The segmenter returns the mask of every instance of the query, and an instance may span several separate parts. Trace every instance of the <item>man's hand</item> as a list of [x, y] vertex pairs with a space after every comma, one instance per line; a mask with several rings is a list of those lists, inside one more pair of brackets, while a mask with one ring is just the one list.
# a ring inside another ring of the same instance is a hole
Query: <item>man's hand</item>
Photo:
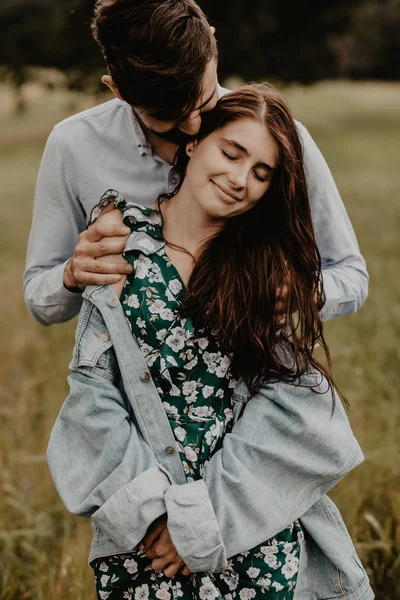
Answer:
[[189, 575], [190, 571], [178, 554], [170, 536], [167, 526], [166, 515], [159, 518], [150, 526], [142, 543], [142, 548], [148, 558], [152, 559], [152, 568], [155, 570], [163, 570], [165, 575], [171, 578], [175, 576], [178, 572], [184, 575]]
[[131, 232], [122, 222], [122, 213], [111, 203], [102, 212], [97, 221], [85, 231], [80, 234], [72, 259], [68, 262], [64, 272], [64, 286], [72, 291], [81, 290], [87, 285], [101, 285], [117, 283], [121, 280], [121, 276], [132, 272], [132, 267], [123, 259], [122, 254], [127, 240]]

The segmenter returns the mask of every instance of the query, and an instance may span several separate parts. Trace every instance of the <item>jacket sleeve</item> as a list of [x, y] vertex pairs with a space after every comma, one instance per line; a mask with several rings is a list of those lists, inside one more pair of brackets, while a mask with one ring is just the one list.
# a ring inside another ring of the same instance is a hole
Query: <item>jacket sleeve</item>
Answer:
[[27, 307], [36, 320], [45, 325], [69, 320], [78, 314], [82, 300], [81, 295], [67, 290], [63, 284], [63, 275], [67, 261], [72, 257], [79, 233], [86, 228], [85, 216], [82, 208], [78, 201], [68, 166], [68, 158], [58, 138], [57, 131], [53, 130], [47, 142], [40, 167], [35, 194], [32, 224], [27, 252], [26, 267], [24, 275], [24, 294]]
[[70, 392], [61, 409], [53, 428], [47, 450], [48, 464], [59, 495], [70, 512], [81, 516], [92, 517], [93, 528], [96, 533], [118, 541], [119, 547], [129, 550], [136, 546], [144, 536], [149, 525], [165, 511], [164, 494], [171, 482], [169, 475], [157, 462], [152, 450], [143, 438], [136, 424], [131, 406], [121, 387], [116, 358], [99, 313], [85, 301], [78, 324], [77, 337], [72, 364], [72, 373], [69, 378]]
[[314, 230], [318, 247], [321, 255], [323, 284], [326, 301], [321, 314], [323, 320], [356, 312], [365, 302], [368, 292], [368, 276], [365, 261], [360, 253], [356, 237], [349, 218], [329, 168], [317, 146], [306, 128], [302, 124], [297, 123], [303, 146], [305, 168], [307, 177]]
[[272, 537], [300, 517], [347, 473], [363, 460], [363, 455], [353, 435], [345, 412], [337, 396], [333, 410], [332, 395], [326, 384], [321, 383], [315, 392], [309, 386], [316, 384], [315, 376], [305, 375], [301, 387], [284, 382], [268, 383], [248, 402], [242, 416], [224, 438], [223, 447], [214, 455], [206, 466], [203, 480], [178, 486], [173, 483], [165, 493], [169, 531], [179, 554], [193, 571], [197, 571], [197, 558], [201, 552], [206, 553], [200, 524], [195, 518], [198, 503], [204, 506], [207, 497], [210, 501], [210, 509], [215, 517], [228, 557], [250, 549]]

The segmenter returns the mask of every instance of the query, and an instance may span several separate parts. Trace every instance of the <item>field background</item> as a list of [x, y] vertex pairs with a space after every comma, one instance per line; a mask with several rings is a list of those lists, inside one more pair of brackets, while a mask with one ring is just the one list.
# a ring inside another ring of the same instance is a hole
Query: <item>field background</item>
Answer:
[[[350, 402], [349, 417], [366, 456], [366, 462], [346, 478], [331, 494], [341, 510], [362, 558], [368, 568], [378, 600], [400, 600], [400, 435], [399, 369], [400, 299], [399, 275], [400, 185], [400, 84], [354, 83], [318, 83], [310, 88], [290, 87], [284, 90], [298, 119], [308, 127], [330, 165], [356, 231], [371, 277], [369, 299], [360, 312], [353, 316], [334, 320], [325, 327], [334, 362], [334, 373], [338, 383]], [[72, 113], [87, 107], [100, 100], [58, 91], [50, 92], [32, 84], [24, 90], [29, 103], [27, 112], [18, 118], [14, 113], [12, 91], [3, 84], [0, 88], [0, 183], [2, 194], [0, 226], [1, 280], [0, 313], [1, 351], [0, 366], [0, 597], [4, 600], [94, 600], [91, 571], [86, 562], [91, 536], [89, 522], [67, 515], [54, 488], [45, 462], [45, 450], [53, 422], [67, 392], [67, 368], [73, 344], [74, 323], [45, 328], [35, 323], [24, 307], [21, 282], [26, 245], [30, 225], [34, 185], [44, 144], [53, 124]]]

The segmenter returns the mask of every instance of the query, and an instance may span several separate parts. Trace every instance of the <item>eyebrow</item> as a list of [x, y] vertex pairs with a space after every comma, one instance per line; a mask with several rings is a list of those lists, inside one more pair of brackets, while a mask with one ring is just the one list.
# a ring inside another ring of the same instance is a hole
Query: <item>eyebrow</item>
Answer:
[[[225, 142], [233, 146], [238, 150], [244, 153], [247, 157], [250, 156], [250, 155], [247, 149], [234, 140], [229, 139], [225, 138], [221, 138], [223, 142]], [[259, 162], [256, 166], [264, 168], [268, 171], [272, 172], [276, 170], [273, 166], [272, 168], [269, 164], [263, 162]]]
[[194, 111], [200, 110], [206, 106], [213, 98], [217, 90], [217, 86], [216, 86], [213, 91], [213, 92], [208, 99], [199, 106], [194, 109]]

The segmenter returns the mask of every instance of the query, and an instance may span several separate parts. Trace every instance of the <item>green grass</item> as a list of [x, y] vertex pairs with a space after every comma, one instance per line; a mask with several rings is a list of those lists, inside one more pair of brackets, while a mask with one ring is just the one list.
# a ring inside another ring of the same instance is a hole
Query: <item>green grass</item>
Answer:
[[[399, 237], [400, 221], [398, 151], [400, 144], [400, 124], [398, 103], [400, 84], [320, 83], [310, 88], [290, 87], [284, 90], [292, 105], [295, 116], [308, 127], [331, 167], [356, 231], [371, 276], [369, 300], [357, 315], [331, 321], [326, 328], [338, 384], [350, 401], [349, 417], [366, 456], [366, 461], [335, 488], [332, 495], [339, 506], [371, 576], [379, 600], [400, 599], [400, 496], [399, 427], [400, 423], [399, 380], [400, 289], [398, 283], [400, 246]], [[2, 293], [0, 303], [2, 345], [0, 359], [0, 597], [6, 600], [39, 599], [93, 600], [94, 595], [91, 571], [86, 563], [91, 534], [88, 522], [68, 515], [57, 496], [45, 463], [45, 450], [51, 427], [67, 391], [67, 368], [73, 344], [74, 323], [45, 328], [38, 325], [29, 317], [24, 306], [21, 281], [31, 216], [34, 185], [45, 140], [53, 124], [71, 113], [87, 107], [94, 100], [62, 92], [45, 92], [36, 86], [28, 87], [29, 109], [20, 119], [13, 114], [10, 90], [3, 86], [0, 91], [0, 172], [2, 193], [0, 250], [1, 258], [0, 276]]]

